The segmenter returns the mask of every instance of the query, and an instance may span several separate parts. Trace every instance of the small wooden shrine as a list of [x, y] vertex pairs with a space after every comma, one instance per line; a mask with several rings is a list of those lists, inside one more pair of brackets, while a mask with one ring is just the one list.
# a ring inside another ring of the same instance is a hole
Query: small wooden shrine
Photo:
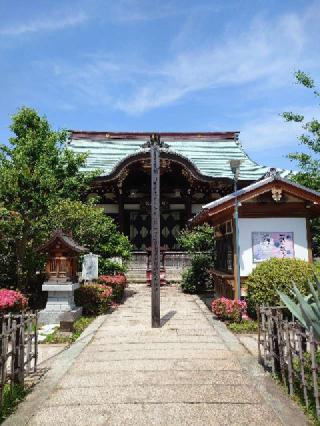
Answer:
[[52, 323], [58, 323], [66, 313], [75, 320], [81, 315], [82, 308], [76, 307], [74, 300], [74, 290], [79, 287], [77, 273], [79, 256], [89, 250], [79, 245], [74, 241], [71, 235], [64, 234], [61, 230], [56, 230], [49, 241], [37, 250], [47, 254], [46, 270], [47, 274], [47, 280], [42, 286], [42, 291], [48, 292], [48, 298], [46, 308], [39, 313], [39, 322], [47, 324]]
[[77, 272], [79, 255], [89, 251], [85, 248], [77, 244], [70, 235], [65, 234], [60, 230], [56, 230], [49, 241], [41, 247], [38, 250], [47, 254], [46, 271], [49, 281], [64, 282], [77, 282]]

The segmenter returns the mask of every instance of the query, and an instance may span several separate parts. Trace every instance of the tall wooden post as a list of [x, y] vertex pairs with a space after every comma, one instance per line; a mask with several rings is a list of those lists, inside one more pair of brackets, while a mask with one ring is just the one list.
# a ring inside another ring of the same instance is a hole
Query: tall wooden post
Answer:
[[151, 236], [152, 240], [151, 245], [152, 279], [152, 328], [160, 328], [160, 150], [159, 152], [160, 139], [159, 135], [152, 135], [150, 141], [151, 169]]

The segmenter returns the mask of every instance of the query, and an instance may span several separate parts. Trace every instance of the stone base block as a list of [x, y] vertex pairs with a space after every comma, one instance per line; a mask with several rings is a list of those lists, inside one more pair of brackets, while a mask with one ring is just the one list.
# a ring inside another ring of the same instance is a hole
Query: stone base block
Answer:
[[60, 315], [60, 332], [69, 332], [69, 333], [73, 332], [74, 328], [74, 324], [77, 319], [79, 319], [82, 313], [82, 308], [80, 307], [70, 311], [66, 312]]
[[80, 317], [82, 313], [82, 307], [76, 307], [70, 311], [60, 312], [62, 311], [51, 311], [47, 308], [39, 312], [39, 315], [38, 320], [40, 324], [51, 324], [60, 323], [60, 322], [63, 318], [63, 316], [67, 314], [71, 316], [74, 320], [75, 321], [80, 318]]

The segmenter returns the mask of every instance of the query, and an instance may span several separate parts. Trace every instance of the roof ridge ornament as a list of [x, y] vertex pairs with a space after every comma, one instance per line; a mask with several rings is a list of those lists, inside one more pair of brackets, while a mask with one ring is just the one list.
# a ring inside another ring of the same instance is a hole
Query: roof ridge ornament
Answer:
[[150, 139], [140, 147], [143, 148], [151, 148], [151, 146], [157, 146], [161, 149], [169, 149], [169, 145], [165, 143], [162, 141], [159, 133], [155, 133], [150, 135]]
[[280, 171], [275, 168], [271, 167], [266, 173], [264, 177], [265, 178], [267, 178], [272, 177], [276, 179], [281, 177], [280, 175]]

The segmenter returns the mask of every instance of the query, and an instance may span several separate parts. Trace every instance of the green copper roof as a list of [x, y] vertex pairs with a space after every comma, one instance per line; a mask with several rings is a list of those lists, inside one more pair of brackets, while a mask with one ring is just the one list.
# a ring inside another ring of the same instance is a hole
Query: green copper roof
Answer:
[[[229, 132], [227, 133], [177, 134], [161, 134], [161, 140], [165, 142], [168, 146], [164, 151], [165, 152], [176, 154], [192, 162], [201, 175], [211, 178], [232, 178], [232, 173], [229, 164], [229, 159], [237, 159], [241, 160], [240, 175], [240, 180], [257, 180], [262, 178], [269, 169], [252, 161], [244, 151], [237, 139], [238, 133]], [[85, 170], [89, 171], [99, 169], [101, 170], [101, 175], [109, 175], [117, 166], [119, 162], [135, 154], [146, 152], [142, 146], [150, 137], [146, 134], [117, 134], [97, 132], [85, 132], [71, 131], [69, 146], [73, 151], [80, 153], [89, 153]]]

